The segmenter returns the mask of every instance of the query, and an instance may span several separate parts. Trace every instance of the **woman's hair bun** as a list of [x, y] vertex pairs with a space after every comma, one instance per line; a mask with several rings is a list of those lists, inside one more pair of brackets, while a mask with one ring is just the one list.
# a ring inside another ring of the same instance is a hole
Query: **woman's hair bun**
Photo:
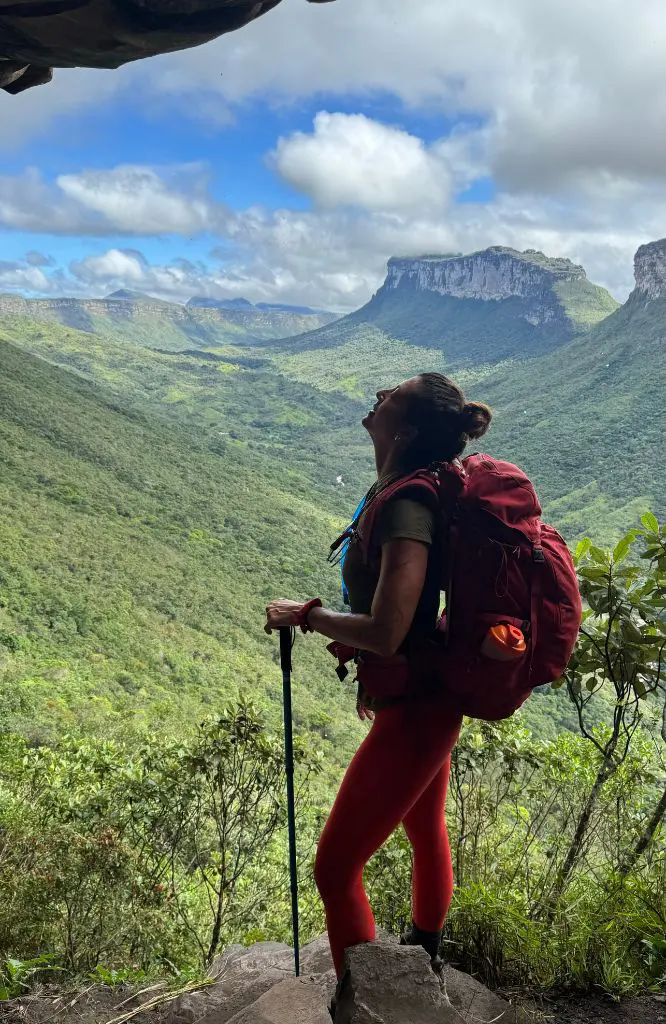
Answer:
[[468, 402], [463, 407], [460, 413], [462, 425], [462, 429], [469, 439], [477, 439], [484, 435], [488, 429], [492, 418], [492, 411], [486, 404], [475, 402]]

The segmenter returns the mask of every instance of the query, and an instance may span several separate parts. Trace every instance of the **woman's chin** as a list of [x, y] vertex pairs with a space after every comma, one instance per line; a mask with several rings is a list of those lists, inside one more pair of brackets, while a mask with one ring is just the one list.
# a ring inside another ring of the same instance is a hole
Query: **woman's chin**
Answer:
[[361, 423], [365, 429], [371, 432], [371, 428], [372, 422], [374, 418], [374, 413], [371, 411], [362, 418]]

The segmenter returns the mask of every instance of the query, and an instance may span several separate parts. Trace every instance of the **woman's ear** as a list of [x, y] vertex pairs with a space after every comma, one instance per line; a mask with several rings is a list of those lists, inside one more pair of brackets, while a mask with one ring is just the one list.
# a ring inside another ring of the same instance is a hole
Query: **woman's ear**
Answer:
[[418, 435], [418, 428], [411, 425], [406, 425], [401, 427], [399, 433], [400, 440], [404, 442], [408, 446], [412, 444]]

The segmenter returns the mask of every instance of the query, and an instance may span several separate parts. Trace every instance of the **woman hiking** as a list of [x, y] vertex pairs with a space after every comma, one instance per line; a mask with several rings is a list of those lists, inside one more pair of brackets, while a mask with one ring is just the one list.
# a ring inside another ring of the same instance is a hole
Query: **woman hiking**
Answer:
[[[361, 879], [365, 864], [401, 823], [413, 848], [412, 926], [402, 941], [423, 946], [436, 967], [443, 925], [452, 898], [453, 872], [445, 819], [445, 806], [451, 752], [458, 739], [462, 718], [444, 696], [390, 684], [391, 669], [386, 663], [388, 686], [370, 695], [359, 690], [358, 714], [373, 724], [348, 767], [318, 845], [314, 877], [325, 907], [328, 935], [337, 975], [341, 978], [345, 948], [375, 939], [375, 922]], [[452, 462], [460, 456], [469, 440], [481, 437], [490, 425], [491, 413], [486, 405], [466, 401], [461, 389], [445, 376], [426, 372], [390, 389], [378, 391], [376, 404], [362, 421], [374, 444], [377, 473], [345, 553], [342, 571], [351, 611], [345, 614], [323, 608], [320, 602], [273, 601], [267, 608], [266, 630], [299, 625], [354, 649], [373, 662], [409, 654], [411, 641], [434, 630], [439, 610], [439, 578], [434, 556], [438, 514], [425, 488], [418, 488], [408, 497], [403, 491], [383, 503], [373, 523], [369, 545], [375, 556], [366, 563], [361, 553], [364, 517], [382, 491], [402, 477], [436, 462]]]

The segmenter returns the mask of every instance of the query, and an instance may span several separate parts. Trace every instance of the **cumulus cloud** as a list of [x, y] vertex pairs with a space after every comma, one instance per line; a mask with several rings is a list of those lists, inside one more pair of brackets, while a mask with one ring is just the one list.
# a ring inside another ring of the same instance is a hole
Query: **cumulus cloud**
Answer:
[[151, 264], [140, 250], [112, 248], [104, 252], [70, 263], [69, 274], [73, 294], [87, 294], [93, 296], [103, 296], [120, 289], [126, 289], [144, 292], [169, 301], [183, 303], [196, 294], [226, 295], [226, 277], [203, 264], [183, 259], [177, 259], [166, 265]]
[[[5, 288], [43, 293], [101, 296], [123, 287], [182, 303], [195, 294], [218, 298], [244, 297], [252, 301], [283, 301], [346, 312], [362, 306], [383, 281], [387, 258], [393, 254], [418, 255], [424, 252], [472, 251], [493, 244], [505, 244], [519, 249], [534, 248], [583, 263], [591, 279], [624, 299], [632, 285], [632, 255], [639, 244], [660, 234], [657, 230], [647, 231], [628, 213], [626, 223], [614, 230], [587, 208], [583, 218], [569, 207], [535, 201], [527, 204], [512, 197], [499, 197], [491, 203], [467, 203], [450, 206], [443, 216], [409, 215], [397, 211], [321, 210], [302, 211], [253, 208], [228, 215], [224, 240], [205, 261], [181, 257], [162, 264], [152, 263], [136, 248], [109, 248], [71, 263], [64, 274], [59, 268], [8, 267], [0, 282]], [[25, 275], [27, 268], [41, 276], [28, 279]]]
[[321, 207], [348, 205], [381, 210], [443, 209], [450, 197], [452, 185], [450, 169], [442, 153], [429, 151], [421, 139], [403, 130], [382, 124], [363, 115], [350, 115], [321, 112], [315, 117], [313, 133], [299, 132], [279, 140], [274, 157], [275, 167], [283, 178], [300, 191], [308, 195]]
[[355, 115], [321, 112], [309, 132], [300, 132], [280, 138], [271, 160], [277, 173], [313, 199], [313, 209], [227, 208], [209, 196], [207, 169], [197, 166], [164, 168], [129, 166], [64, 175], [48, 185], [34, 169], [19, 178], [0, 178], [0, 223], [24, 230], [99, 237], [169, 235], [213, 237], [215, 262], [204, 265], [183, 256], [159, 267], [149, 264], [139, 250], [116, 246], [72, 263], [66, 276], [43, 261], [40, 253], [28, 255], [21, 267], [6, 270], [5, 287], [34, 291], [100, 294], [119, 288], [138, 289], [181, 302], [196, 293], [222, 299], [242, 295], [253, 301], [285, 301], [345, 311], [361, 306], [382, 282], [387, 258], [393, 255], [417, 255], [424, 252], [468, 251], [496, 244], [535, 248], [584, 263], [591, 278], [624, 298], [632, 286], [632, 254], [640, 243], [661, 236], [666, 184], [630, 182], [607, 172], [597, 177], [595, 185], [564, 186], [556, 196], [499, 189], [490, 201], [470, 201], [469, 187], [487, 178], [493, 138], [486, 127], [459, 129], [429, 145], [400, 128]]
[[299, 0], [285, 0], [273, 11], [243, 29], [202, 47], [127, 66], [116, 71], [58, 70], [53, 84], [12, 97], [0, 93], [0, 117], [13, 128], [0, 139], [2, 147], [14, 145], [30, 132], [44, 131], [56, 115], [102, 105], [121, 92], [139, 97], [147, 111], [162, 106], [165, 116], [204, 118], [209, 125], [221, 125], [249, 99], [281, 103], [325, 93], [335, 96], [389, 95], [410, 106], [477, 118], [488, 125], [493, 141], [491, 156], [494, 172], [508, 188], [546, 190], [601, 172], [629, 179], [662, 179], [666, 173], [666, 144], [664, 140], [666, 42], [662, 0], [586, 0], [502, 0], [365, 0], [361, 3], [306, 4]]
[[666, 146], [664, 138], [666, 42], [662, 0], [635, 0], [629, 10], [626, 0], [504, 0], [410, 0], [365, 0], [357, 5], [340, 2], [322, 6], [284, 0], [275, 11], [241, 31], [202, 48], [162, 58], [143, 71], [153, 92], [192, 97], [191, 110], [197, 110], [196, 97], [206, 96], [209, 108], [217, 95], [223, 108], [254, 98], [289, 100], [324, 92], [336, 96], [393, 95], [406, 105], [479, 118], [492, 130], [492, 168], [508, 188], [550, 190], [566, 182], [603, 171], [619, 177], [662, 178], [666, 173]]
[[193, 234], [210, 229], [214, 222], [211, 206], [204, 194], [205, 185], [199, 167], [177, 169], [179, 181], [165, 181], [154, 168], [135, 166], [120, 166], [110, 171], [86, 171], [78, 175], [68, 174], [57, 177], [57, 187], [66, 199], [92, 214], [99, 214], [105, 224], [122, 233], [149, 235], [170, 234]]
[[225, 218], [224, 208], [207, 197], [207, 175], [200, 166], [178, 166], [162, 169], [133, 165], [122, 165], [111, 169], [99, 171], [84, 170], [78, 174], [60, 175], [53, 184], [47, 183], [37, 169], [31, 168], [22, 175], [0, 177], [0, 227], [61, 235], [192, 235], [216, 229]]
[[[32, 132], [45, 132], [59, 114], [103, 106], [120, 93], [140, 98], [144, 109], [158, 116], [203, 118], [214, 132], [247, 109], [247, 100], [280, 105], [325, 94], [331, 111], [319, 113], [312, 130], [285, 136], [277, 142], [271, 163], [280, 176], [312, 201], [314, 210], [228, 210], [209, 197], [205, 170], [130, 166], [62, 175], [51, 185], [34, 169], [21, 176], [0, 178], [0, 226], [59, 235], [116, 236], [211, 234], [218, 246], [219, 263], [203, 267], [185, 259], [155, 268], [124, 249], [110, 249], [78, 262], [66, 277], [71, 289], [102, 289], [108, 282], [183, 298], [189, 288], [220, 297], [236, 294], [349, 309], [362, 303], [381, 281], [386, 259], [392, 254], [474, 249], [497, 243], [539, 248], [583, 262], [590, 276], [623, 297], [631, 286], [631, 255], [640, 242], [662, 236], [666, 178], [663, 0], [597, 0], [409, 0], [368, 0], [308, 6], [300, 0], [284, 0], [273, 12], [242, 30], [203, 47], [128, 66], [115, 72], [57, 71], [54, 84], [12, 98], [0, 92], [0, 114], [13, 128], [0, 139], [0, 147], [14, 146]], [[367, 96], [384, 100], [397, 117], [407, 108], [472, 126], [428, 143], [400, 127], [359, 115], [335, 113], [334, 97], [345, 97], [344, 107]], [[495, 180], [496, 196], [488, 202], [456, 202], [463, 189], [486, 177]], [[28, 261], [4, 272], [18, 281], [31, 270], [42, 273], [44, 289], [55, 288], [56, 270]]]
[[21, 291], [44, 294], [51, 290], [52, 283], [40, 268], [30, 264], [27, 260], [8, 261], [0, 260], [0, 291]]

